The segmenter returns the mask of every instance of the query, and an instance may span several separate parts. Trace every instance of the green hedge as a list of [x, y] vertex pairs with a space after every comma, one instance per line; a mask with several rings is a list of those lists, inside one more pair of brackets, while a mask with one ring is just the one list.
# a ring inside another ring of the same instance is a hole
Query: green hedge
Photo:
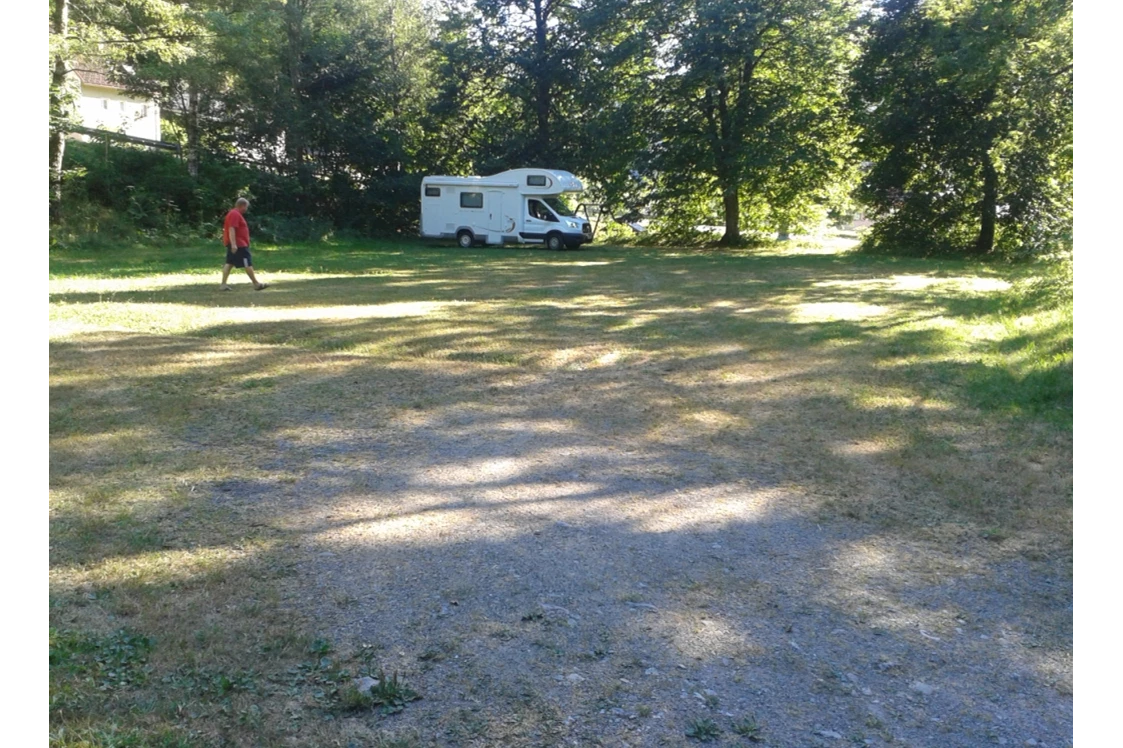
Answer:
[[252, 203], [250, 218], [256, 240], [272, 242], [321, 240], [342, 229], [348, 234], [379, 235], [416, 232], [419, 216], [420, 175], [403, 175], [358, 181], [345, 174], [313, 179], [313, 185], [305, 190], [294, 175], [279, 174], [212, 155], [201, 158], [198, 179], [190, 177], [184, 161], [172, 154], [131, 147], [71, 141], [66, 148], [63, 217], [53, 232], [55, 241], [96, 245], [133, 239], [152, 234], [218, 237], [222, 216], [239, 196], [247, 196]]

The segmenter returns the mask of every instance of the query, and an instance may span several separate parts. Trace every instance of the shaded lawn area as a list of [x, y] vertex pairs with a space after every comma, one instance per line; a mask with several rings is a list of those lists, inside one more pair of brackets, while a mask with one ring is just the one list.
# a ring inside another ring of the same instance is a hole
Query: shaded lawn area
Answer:
[[[613, 544], [642, 543], [713, 529], [809, 520], [891, 542], [967, 547], [971, 573], [1004, 563], [1042, 564], [1063, 576], [1071, 571], [1072, 295], [1044, 267], [875, 258], [794, 248], [720, 253], [594, 247], [580, 252], [430, 247], [404, 241], [255, 249], [255, 267], [272, 288], [257, 294], [235, 273], [233, 292], [217, 292], [220, 253], [209, 247], [51, 253], [51, 730], [58, 745], [338, 744], [395, 737], [403, 744], [554, 744], [575, 736], [564, 714], [623, 700], [591, 677], [583, 708], [480, 671], [456, 671], [464, 689], [490, 706], [423, 711], [447, 704], [427, 672], [459, 657], [470, 634], [459, 630], [424, 636], [417, 618], [401, 618], [402, 629], [360, 627], [368, 587], [345, 582], [378, 568], [421, 597], [473, 598], [481, 576], [457, 572], [458, 548], [501, 547], [506, 555], [557, 522], [615, 533]], [[1042, 683], [1063, 694], [1070, 687], [1071, 617], [1062, 608], [1030, 623]], [[423, 701], [386, 707], [346, 692], [351, 677], [381, 668], [427, 683]], [[737, 600], [747, 589], [672, 568], [659, 607], [682, 613], [699, 594]], [[475, 631], [492, 643], [518, 638], [507, 627], [550, 617], [520, 601], [505, 624], [486, 606], [473, 611]], [[681, 493], [726, 490], [713, 504], [682, 503]], [[626, 657], [620, 644], [586, 647], [598, 661]], [[623, 589], [600, 593], [633, 608], [647, 598]], [[907, 727], [864, 727], [873, 737], [908, 737]], [[566, 640], [534, 644], [564, 662]], [[874, 614], [850, 600], [834, 608], [858, 618]], [[920, 563], [908, 579], [953, 572]], [[830, 584], [857, 592], [861, 580], [843, 575]], [[394, 598], [384, 608], [413, 607], [409, 598]], [[656, 693], [639, 715], [663, 708]], [[757, 509], [737, 510], [746, 495]]]

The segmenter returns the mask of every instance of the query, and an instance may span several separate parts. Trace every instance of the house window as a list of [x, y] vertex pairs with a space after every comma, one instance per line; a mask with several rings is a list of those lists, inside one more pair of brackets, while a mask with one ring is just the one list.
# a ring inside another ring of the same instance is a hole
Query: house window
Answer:
[[126, 102], [121, 100], [120, 105], [120, 109], [122, 112], [126, 110]]
[[483, 192], [460, 192], [460, 207], [466, 208], [483, 209]]
[[527, 186], [545, 187], [547, 183], [545, 175], [528, 175], [526, 180]]
[[146, 105], [142, 105], [141, 110], [141, 117], [144, 118], [148, 116], [148, 106]]
[[430, 186], [425, 186], [425, 196], [430, 197], [439, 197], [441, 193], [440, 187]]

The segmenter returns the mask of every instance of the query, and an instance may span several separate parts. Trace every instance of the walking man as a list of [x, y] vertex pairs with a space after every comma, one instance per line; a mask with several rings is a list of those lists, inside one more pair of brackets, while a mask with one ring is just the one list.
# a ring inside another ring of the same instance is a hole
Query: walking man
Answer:
[[267, 284], [258, 282], [253, 269], [249, 246], [249, 228], [244, 216], [250, 204], [246, 198], [238, 198], [234, 207], [225, 216], [223, 228], [223, 243], [227, 251], [222, 273], [221, 291], [231, 290], [227, 283], [232, 268], [236, 266], [244, 268], [256, 291], [268, 288]]

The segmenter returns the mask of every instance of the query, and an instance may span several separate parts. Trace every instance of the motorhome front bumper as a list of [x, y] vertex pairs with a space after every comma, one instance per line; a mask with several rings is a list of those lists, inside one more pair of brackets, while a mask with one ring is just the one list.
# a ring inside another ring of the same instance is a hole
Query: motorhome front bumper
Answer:
[[566, 245], [571, 248], [576, 247], [582, 244], [591, 242], [593, 237], [591, 232], [575, 231], [567, 231], [562, 234]]

